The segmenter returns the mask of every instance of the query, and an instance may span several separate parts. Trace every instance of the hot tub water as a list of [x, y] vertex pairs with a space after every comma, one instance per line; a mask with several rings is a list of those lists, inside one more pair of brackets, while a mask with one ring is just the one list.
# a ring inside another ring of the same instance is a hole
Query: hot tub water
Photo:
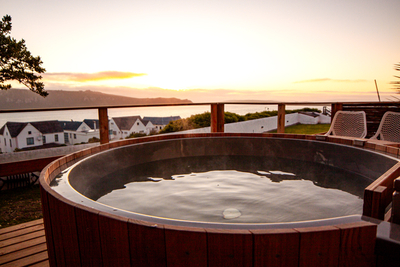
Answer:
[[361, 214], [363, 190], [371, 181], [359, 175], [321, 164], [293, 160], [289, 161], [275, 158], [244, 156], [220, 156], [218, 157], [190, 157], [165, 160], [136, 165], [114, 172], [101, 178], [99, 182], [91, 187], [87, 196], [96, 201], [105, 205], [128, 211], [157, 217], [193, 221], [229, 223], [266, 223], [291, 222], [322, 219], [357, 214]]

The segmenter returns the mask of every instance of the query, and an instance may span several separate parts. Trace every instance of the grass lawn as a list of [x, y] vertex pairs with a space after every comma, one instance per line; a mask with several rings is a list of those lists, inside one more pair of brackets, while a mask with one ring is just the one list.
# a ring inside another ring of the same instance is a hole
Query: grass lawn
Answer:
[[[313, 134], [324, 133], [328, 131], [330, 127], [330, 124], [296, 124], [296, 125], [285, 127], [285, 133], [302, 134]], [[271, 133], [275, 133], [278, 131], [274, 130], [276, 131], [271, 131]]]
[[34, 186], [0, 191], [0, 228], [3, 228], [26, 222], [42, 218], [42, 214], [40, 194], [40, 189], [38, 184]]

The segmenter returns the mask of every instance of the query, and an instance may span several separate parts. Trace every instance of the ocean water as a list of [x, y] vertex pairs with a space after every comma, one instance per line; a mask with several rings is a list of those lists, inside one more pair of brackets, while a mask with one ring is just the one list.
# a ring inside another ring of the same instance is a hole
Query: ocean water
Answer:
[[[17, 122], [27, 122], [51, 120], [82, 121], [85, 119], [98, 119], [98, 112], [96, 108], [92, 110], [76, 110], [62, 111], [40, 112], [7, 113], [0, 113], [0, 128], [8, 121]], [[182, 118], [186, 118], [192, 115], [206, 112], [211, 110], [210, 105], [196, 105], [192, 106], [176, 106], [136, 108], [127, 108], [109, 109], [108, 114], [109, 118], [115, 117], [132, 116], [140, 115], [142, 118], [146, 116], [155, 117], [179, 116]], [[225, 111], [233, 112], [242, 115], [253, 112], [261, 112], [267, 110], [277, 110], [277, 105], [225, 105]], [[301, 107], [293, 107], [296, 109]]]

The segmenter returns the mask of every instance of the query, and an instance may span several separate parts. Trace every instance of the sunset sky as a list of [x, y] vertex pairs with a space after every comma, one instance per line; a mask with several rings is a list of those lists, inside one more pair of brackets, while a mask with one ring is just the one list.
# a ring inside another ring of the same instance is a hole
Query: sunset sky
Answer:
[[[193, 101], [256, 100], [289, 101], [378, 101], [374, 80], [376, 79], [382, 100], [393, 100], [393, 96], [398, 96], [390, 83], [396, 80], [394, 65], [400, 61], [400, 0], [224, 0], [149, 0], [143, 1], [121, 0], [108, 1], [92, 0], [66, 1], [44, 0], [33, 1], [23, 0], [0, 0], [1, 17], [7, 14], [12, 17], [12, 36], [19, 40], [23, 38], [32, 54], [40, 56], [47, 71], [43, 79], [47, 90], [92, 90], [135, 97], [170, 97], [187, 98]], [[14, 88], [24, 88], [16, 83]]]

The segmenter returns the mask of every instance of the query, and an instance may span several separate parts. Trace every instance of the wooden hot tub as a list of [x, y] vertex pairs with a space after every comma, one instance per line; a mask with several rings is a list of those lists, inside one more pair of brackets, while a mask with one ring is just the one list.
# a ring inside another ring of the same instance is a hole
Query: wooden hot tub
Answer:
[[[261, 155], [315, 162], [326, 164], [375, 179], [397, 163], [396, 159], [380, 154], [352, 147], [309, 140], [300, 140], [293, 138], [267, 138], [261, 134], [239, 134], [217, 133], [219, 134], [164, 135], [133, 139], [116, 142], [77, 152], [54, 161], [42, 171], [40, 179], [46, 236], [51, 266], [238, 266], [345, 266], [373, 265], [375, 257], [374, 252], [377, 226], [364, 220], [360, 214], [336, 218], [286, 223], [231, 224], [184, 221], [138, 214], [102, 205], [83, 196], [84, 192], [95, 182], [97, 176], [132, 164], [169, 158], [197, 155]], [[76, 189], [55, 191], [50, 185], [60, 173], [89, 156], [93, 156], [75, 166], [75, 175], [70, 182]], [[115, 161], [106, 160], [106, 154], [112, 155]]]

